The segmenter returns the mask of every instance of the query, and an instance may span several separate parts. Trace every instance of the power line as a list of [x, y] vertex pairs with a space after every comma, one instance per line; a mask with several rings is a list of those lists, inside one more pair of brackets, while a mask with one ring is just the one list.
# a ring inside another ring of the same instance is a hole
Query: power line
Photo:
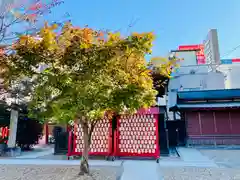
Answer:
[[240, 43], [239, 45], [235, 47], [230, 51], [224, 55], [222, 56], [221, 57], [221, 58], [225, 57], [229, 55], [239, 48], [240, 48]]

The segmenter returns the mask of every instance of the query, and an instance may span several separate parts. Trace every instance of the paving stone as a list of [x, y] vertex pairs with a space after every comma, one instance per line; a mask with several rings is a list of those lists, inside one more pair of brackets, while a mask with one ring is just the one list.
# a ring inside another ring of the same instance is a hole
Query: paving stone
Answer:
[[165, 168], [161, 167], [159, 170], [161, 173], [164, 179], [165, 180], [240, 180], [240, 169], [220, 168], [198, 168], [194, 167], [176, 168]]
[[91, 169], [91, 176], [78, 176], [79, 168], [78, 166], [51, 166], [47, 165], [43, 166], [25, 165], [1, 165], [0, 168], [0, 179], [3, 180], [117, 180], [118, 177], [121, 172], [119, 168], [115, 167], [103, 167], [105, 168], [99, 167], [100, 168], [95, 167]]

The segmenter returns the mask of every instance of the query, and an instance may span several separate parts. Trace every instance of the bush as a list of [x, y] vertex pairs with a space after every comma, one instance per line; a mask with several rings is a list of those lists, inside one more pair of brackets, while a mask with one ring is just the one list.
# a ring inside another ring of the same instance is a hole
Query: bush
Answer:
[[[42, 136], [43, 126], [40, 122], [34, 119], [31, 119], [27, 118], [27, 112], [26, 108], [22, 107], [21, 110], [21, 112], [19, 112], [18, 124], [17, 133], [16, 142], [20, 148], [21, 147], [24, 150], [28, 150], [34, 145], [38, 144], [38, 141], [41, 136]], [[5, 127], [10, 125], [10, 109], [6, 104], [6, 103], [0, 101], [0, 127]]]
[[39, 138], [43, 137], [42, 136], [43, 128], [43, 124], [42, 124], [38, 121], [34, 119], [30, 119], [25, 116], [21, 116], [20, 114], [18, 122], [18, 126], [16, 142], [18, 145], [22, 150], [30, 150], [34, 145], [38, 144]]
[[7, 105], [0, 101], [0, 127], [4, 127], [9, 126], [10, 122], [10, 113]]

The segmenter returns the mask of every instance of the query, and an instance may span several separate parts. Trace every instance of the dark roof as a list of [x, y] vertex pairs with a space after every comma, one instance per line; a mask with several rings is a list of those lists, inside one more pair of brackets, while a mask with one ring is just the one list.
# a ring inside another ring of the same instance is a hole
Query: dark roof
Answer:
[[178, 100], [220, 100], [235, 99], [240, 98], [240, 89], [223, 89], [219, 90], [210, 90], [194, 91], [190, 91], [178, 92]]

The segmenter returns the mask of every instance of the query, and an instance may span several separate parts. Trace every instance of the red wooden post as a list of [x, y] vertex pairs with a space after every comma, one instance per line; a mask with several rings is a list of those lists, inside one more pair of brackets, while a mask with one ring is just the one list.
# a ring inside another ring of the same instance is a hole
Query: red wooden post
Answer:
[[156, 154], [155, 152], [156, 156], [156, 159], [159, 159], [160, 157], [160, 141], [159, 138], [160, 140], [159, 133], [159, 128], [161, 128], [157, 125], [159, 125], [158, 121], [159, 121], [158, 115], [156, 113], [154, 116], [155, 122], [156, 132], [155, 130], [156, 136]]
[[118, 154], [119, 140], [119, 128], [120, 126], [119, 121], [121, 117], [122, 116], [118, 116], [116, 119], [116, 129], [114, 130], [113, 139], [114, 137], [113, 151], [112, 156], [117, 156]]
[[67, 155], [69, 161], [71, 154], [72, 156], [72, 133], [73, 132], [69, 131], [68, 142], [68, 150]]
[[45, 144], [49, 144], [49, 132], [48, 123], [46, 123], [45, 126]]
[[112, 136], [114, 136], [112, 132], [112, 120], [109, 120], [110, 125], [109, 129], [108, 146], [109, 144], [108, 149], [109, 156], [113, 154], [113, 143], [112, 142], [114, 137]]
[[71, 131], [71, 127], [68, 123], [66, 127], [67, 132]]

